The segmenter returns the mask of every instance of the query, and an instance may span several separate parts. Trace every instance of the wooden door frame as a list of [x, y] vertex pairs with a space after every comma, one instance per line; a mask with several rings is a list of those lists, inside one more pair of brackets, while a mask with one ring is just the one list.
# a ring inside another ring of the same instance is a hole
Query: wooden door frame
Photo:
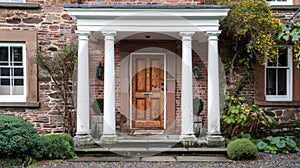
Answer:
[[166, 71], [167, 68], [166, 63], [167, 65], [166, 58], [166, 54], [164, 53], [152, 53], [140, 52], [142, 53], [137, 52], [134, 52], [130, 53], [130, 59], [129, 63], [130, 69], [129, 67], [130, 73], [129, 71], [130, 93], [130, 98], [129, 102], [130, 106], [130, 129], [136, 129], [132, 127], [132, 77], [133, 79], [132, 70], [132, 64], [133, 58], [132, 60], [133, 55], [154, 55], [163, 56], [164, 64], [164, 97], [164, 125], [163, 129], [166, 129], [166, 122], [167, 118], [166, 113], [166, 91], [167, 85], [166, 78], [167, 80]]

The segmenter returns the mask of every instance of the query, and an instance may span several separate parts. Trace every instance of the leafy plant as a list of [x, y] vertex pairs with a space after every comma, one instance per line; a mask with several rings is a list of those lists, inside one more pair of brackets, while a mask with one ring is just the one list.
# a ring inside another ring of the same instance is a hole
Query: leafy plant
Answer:
[[248, 139], [237, 139], [230, 142], [227, 147], [227, 154], [230, 159], [237, 160], [242, 160], [255, 159], [257, 156], [258, 151], [255, 145]]
[[254, 104], [250, 105], [246, 103], [246, 98], [244, 97], [236, 97], [227, 95], [225, 101], [225, 106], [224, 110], [221, 114], [221, 128], [223, 133], [226, 137], [230, 139], [231, 137], [235, 136], [239, 137], [246, 133], [250, 133], [249, 134], [254, 137], [257, 137], [258, 130], [263, 126], [266, 127], [270, 127], [271, 123], [272, 124], [276, 122], [270, 117], [262, 112], [257, 105]]
[[293, 152], [298, 152], [300, 151], [294, 139], [294, 137], [290, 136], [284, 136], [286, 137], [279, 136], [277, 137], [269, 136], [267, 137], [262, 139], [258, 139], [255, 141], [255, 145], [256, 145], [259, 151], [262, 151], [266, 153], [270, 153], [275, 154], [279, 152], [286, 154]]
[[300, 47], [299, 43], [300, 37], [300, 21], [299, 21], [295, 23], [287, 23], [282, 26], [283, 31], [278, 35], [278, 39], [282, 39], [286, 41], [288, 44], [292, 44], [293, 45], [293, 49], [295, 54], [295, 60], [298, 64], [297, 63], [297, 68], [300, 68]]
[[76, 131], [76, 113], [74, 109], [75, 101], [74, 103], [72, 84], [72, 78], [74, 70], [77, 60], [77, 46], [74, 44], [66, 44], [62, 46], [62, 50], [56, 52], [48, 53], [39, 49], [36, 52], [36, 64], [48, 73], [54, 83], [54, 87], [60, 100], [62, 101], [61, 104], [57, 104], [57, 114], [61, 116], [63, 121], [64, 132], [74, 136]]
[[97, 114], [95, 115], [99, 115], [103, 113], [103, 101], [104, 103], [103, 99], [95, 99], [92, 104], [92, 108], [95, 113]]
[[201, 111], [202, 113], [203, 107], [203, 101], [202, 100], [198, 98], [194, 98], [193, 101], [193, 108], [194, 112], [193, 110], [194, 115], [200, 115]]
[[0, 115], [0, 166], [7, 166], [25, 164], [23, 165], [33, 164], [36, 159], [40, 159], [44, 156], [45, 152], [45, 142], [40, 137], [36, 130], [34, 129], [33, 125], [27, 122], [22, 118], [9, 115]]
[[46, 153], [46, 157], [50, 159], [66, 159], [75, 158], [76, 156], [74, 152], [74, 145], [72, 137], [68, 134], [50, 134], [48, 135], [42, 136], [42, 137], [46, 143], [47, 148]]

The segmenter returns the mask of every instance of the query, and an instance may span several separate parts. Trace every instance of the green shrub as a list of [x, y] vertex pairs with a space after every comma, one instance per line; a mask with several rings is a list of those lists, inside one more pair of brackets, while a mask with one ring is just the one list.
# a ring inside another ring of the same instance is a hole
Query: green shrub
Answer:
[[72, 137], [68, 134], [51, 134], [43, 136], [42, 137], [46, 143], [47, 149], [46, 157], [50, 159], [66, 159], [75, 158], [76, 156], [74, 152], [74, 145]]
[[237, 160], [242, 160], [255, 159], [257, 155], [258, 151], [256, 146], [248, 139], [237, 139], [235, 140], [230, 142], [227, 147], [227, 154], [230, 159]]
[[227, 95], [226, 98], [224, 110], [225, 111], [221, 113], [221, 129], [224, 136], [230, 139], [234, 136], [239, 137], [246, 133], [250, 134], [253, 137], [257, 137], [258, 132], [261, 127], [270, 127], [271, 124], [275, 124], [275, 121], [270, 116], [266, 115], [260, 110], [258, 106], [254, 104], [250, 105], [246, 103], [246, 98], [244, 97], [235, 97]]
[[45, 153], [45, 143], [40, 137], [36, 130], [34, 129], [33, 125], [27, 122], [21, 118], [10, 115], [0, 115], [0, 167], [5, 166], [25, 164], [29, 164], [34, 162], [34, 160], [39, 159], [43, 157]]
[[255, 145], [256, 145], [259, 151], [262, 151], [266, 153], [270, 153], [275, 154], [278, 152], [280, 152], [286, 154], [293, 152], [298, 152], [300, 151], [294, 139], [295, 138], [291, 136], [281, 137], [282, 136], [275, 137], [269, 136], [267, 137], [262, 139], [258, 139], [255, 141]]
[[198, 98], [194, 98], [193, 101], [193, 114], [196, 115], [200, 115], [203, 109], [203, 106], [204, 104], [202, 100]]
[[98, 99], [100, 98], [96, 99], [95, 99], [92, 104], [92, 106], [91, 104], [92, 108], [96, 115], [100, 115], [103, 114], [103, 105], [104, 99]]

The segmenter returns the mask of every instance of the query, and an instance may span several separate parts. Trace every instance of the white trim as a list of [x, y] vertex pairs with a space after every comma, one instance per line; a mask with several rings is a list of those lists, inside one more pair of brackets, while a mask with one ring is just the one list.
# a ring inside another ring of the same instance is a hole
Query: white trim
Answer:
[[227, 14], [230, 9], [228, 8], [221, 8], [217, 9], [213, 8], [209, 9], [138, 9], [104, 8], [65, 8], [70, 16], [76, 20], [77, 30], [95, 31], [99, 31], [112, 30], [119, 32], [135, 31], [136, 32], [176, 32], [193, 31], [197, 32], [202, 31], [219, 30], [219, 22], [228, 15]]
[[133, 62], [132, 56], [135, 55], [160, 55], [164, 57], [164, 129], [166, 129], [166, 83], [166, 67], [167, 69], [166, 62], [166, 54], [164, 53], [150, 53], [142, 52], [140, 53], [136, 52], [132, 52], [134, 53], [130, 53], [130, 60], [129, 64], [130, 68], [129, 67], [130, 74], [129, 78], [130, 78], [130, 109], [130, 129], [133, 129], [132, 124], [132, 76], [132, 60]]
[[[287, 77], [286, 81], [287, 91], [287, 95], [267, 95], [266, 91], [267, 83], [266, 79], [267, 71], [266, 73], [267, 65], [266, 63], [265, 69], [264, 88], [265, 92], [264, 90], [266, 101], [292, 101], [292, 97], [293, 97], [292, 93], [293, 77], [293, 69], [292, 52], [292, 47], [287, 47], [288, 53], [288, 60], [287, 67], [285, 68], [289, 68], [287, 70]], [[276, 86], [277, 88], [277, 85]]]
[[17, 1], [15, 0], [0, 0], [0, 2], [4, 2], [13, 3], [26, 3], [26, 0]]
[[[12, 42], [5, 43], [1, 42], [0, 45], [0, 46], [9, 47], [22, 47], [22, 60], [23, 65], [21, 66], [23, 69], [23, 95], [0, 95], [0, 102], [26, 102], [27, 90], [27, 72], [26, 57], [27, 59], [26, 52], [26, 47], [25, 43], [19, 43], [21, 42], [16, 43]], [[12, 93], [12, 87], [10, 87], [10, 93]], [[6, 66], [1, 66], [0, 64], [0, 67], [4, 67]], [[19, 66], [14, 66], [14, 67], [18, 67]], [[10, 84], [9, 86], [11, 86]], [[10, 54], [10, 51], [9, 52]]]
[[265, 1], [270, 5], [293, 5], [293, 0], [289, 0], [283, 1], [274, 0], [272, 1]]

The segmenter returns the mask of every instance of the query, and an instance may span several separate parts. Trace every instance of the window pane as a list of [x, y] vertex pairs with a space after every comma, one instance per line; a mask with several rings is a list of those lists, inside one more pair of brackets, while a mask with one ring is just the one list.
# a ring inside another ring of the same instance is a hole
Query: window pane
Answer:
[[278, 66], [287, 66], [288, 60], [287, 48], [281, 48], [277, 51], [279, 52], [278, 62]]
[[23, 68], [14, 68], [14, 76], [23, 76]]
[[12, 53], [11, 55], [12, 59], [11, 59], [13, 63], [12, 65], [21, 66], [22, 66], [22, 60], [23, 62], [22, 57], [22, 47], [11, 47], [11, 53]]
[[10, 79], [2, 79], [4, 78], [0, 79], [0, 85], [10, 85]]
[[[10, 95], [10, 86], [8, 85], [0, 85], [0, 95]], [[0, 80], [1, 82], [1, 78]]]
[[8, 47], [0, 47], [0, 65], [8, 65]]
[[269, 95], [276, 95], [276, 70], [274, 67], [273, 69], [267, 68], [266, 71], [266, 94]]
[[9, 77], [10, 75], [10, 68], [0, 68], [0, 74], [1, 76], [5, 76]]
[[14, 85], [20, 86], [18, 85], [23, 85], [24, 81], [23, 83], [23, 79], [14, 79]]
[[24, 86], [12, 86], [12, 95], [23, 95], [24, 93]]
[[287, 95], [287, 69], [278, 69], [278, 95]]

